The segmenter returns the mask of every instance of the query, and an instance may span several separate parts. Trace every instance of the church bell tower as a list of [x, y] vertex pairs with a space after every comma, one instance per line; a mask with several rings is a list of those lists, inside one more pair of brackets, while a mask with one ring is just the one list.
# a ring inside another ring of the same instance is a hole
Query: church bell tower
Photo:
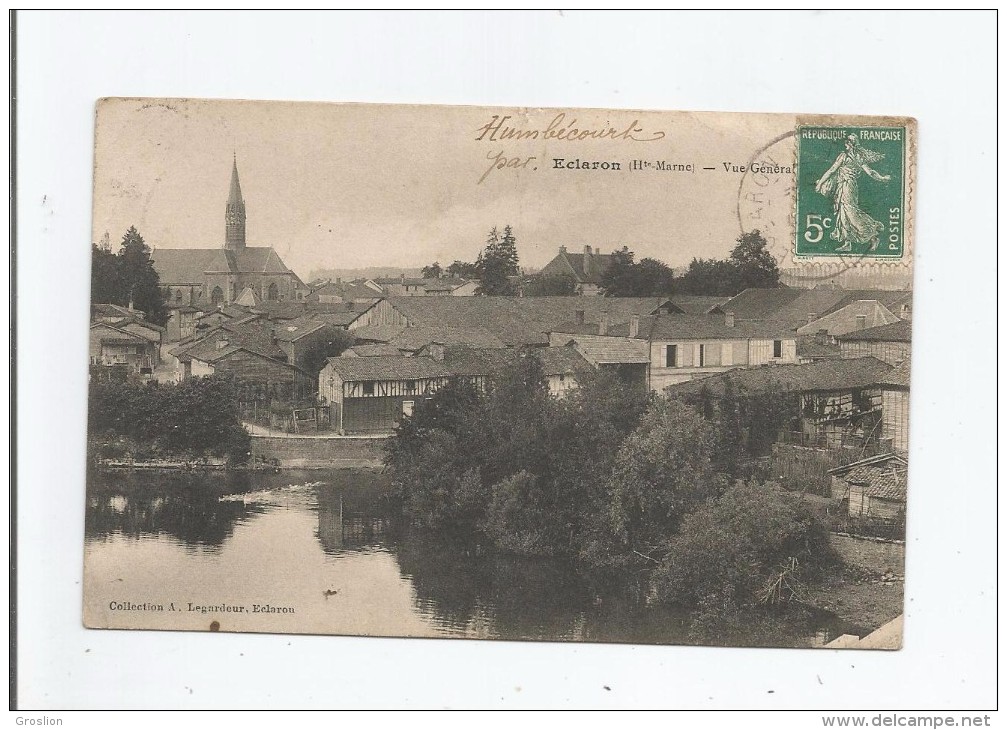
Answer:
[[240, 187], [235, 155], [232, 168], [229, 193], [225, 213], [226, 232], [225, 237], [225, 248], [233, 250], [240, 250], [245, 248], [246, 244], [245, 233], [246, 213]]

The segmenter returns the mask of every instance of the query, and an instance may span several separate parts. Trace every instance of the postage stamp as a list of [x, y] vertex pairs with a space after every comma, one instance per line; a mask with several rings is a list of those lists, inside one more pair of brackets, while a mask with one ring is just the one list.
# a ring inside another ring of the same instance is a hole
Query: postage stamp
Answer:
[[798, 142], [796, 254], [800, 256], [858, 256], [866, 258], [901, 258], [904, 252], [905, 230], [905, 187], [904, 180], [906, 137], [906, 127], [864, 127], [804, 126], [799, 129]]

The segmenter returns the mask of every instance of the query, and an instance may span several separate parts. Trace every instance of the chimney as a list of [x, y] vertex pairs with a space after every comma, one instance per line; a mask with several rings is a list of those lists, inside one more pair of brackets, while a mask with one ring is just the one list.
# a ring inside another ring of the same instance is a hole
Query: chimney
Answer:
[[406, 277], [405, 273], [401, 273], [400, 276], [400, 281], [403, 285], [405, 282]]
[[216, 349], [221, 350], [226, 348], [229, 344], [228, 340], [222, 337], [217, 340], [216, 345]]
[[597, 246], [594, 250], [594, 255], [600, 255], [600, 250]]
[[812, 313], [808, 313], [807, 320], [807, 324], [810, 324], [814, 322], [818, 317], [817, 313], [810, 312]]
[[735, 326], [735, 313], [732, 311], [726, 311], [725, 314], [725, 326], [732, 328]]
[[637, 338], [639, 334], [640, 314], [632, 314], [631, 316], [629, 328], [629, 338]]
[[585, 310], [579, 309], [575, 311], [575, 322], [579, 325], [583, 325], [585, 321]]
[[444, 361], [444, 345], [441, 343], [431, 343], [429, 346], [430, 357], [436, 361]]
[[865, 329], [867, 326], [867, 315], [856, 315], [856, 329], [859, 330]]
[[563, 254], [567, 253], [567, 248], [564, 244], [559, 247], [559, 253]]
[[341, 285], [341, 279], [342, 278], [338, 277], [334, 280], [337, 285]]
[[602, 312], [598, 330], [598, 334], [602, 336], [607, 335], [608, 330], [609, 326], [609, 315], [607, 311], [606, 312]]
[[590, 246], [586, 245], [584, 247], [583, 272], [585, 276], [589, 276], [591, 272], [591, 259], [592, 251]]

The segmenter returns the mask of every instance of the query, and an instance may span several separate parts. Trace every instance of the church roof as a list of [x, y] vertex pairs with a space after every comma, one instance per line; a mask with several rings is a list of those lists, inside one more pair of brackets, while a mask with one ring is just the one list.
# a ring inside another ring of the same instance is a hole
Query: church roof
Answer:
[[250, 273], [291, 273], [273, 247], [248, 247], [235, 251], [222, 248], [204, 249], [154, 249], [150, 255], [162, 285], [177, 284], [194, 284], [203, 283], [205, 272]]
[[150, 255], [162, 285], [175, 284], [201, 284], [204, 279], [204, 273], [209, 271], [224, 272], [232, 270], [226, 250], [222, 248], [202, 249], [171, 249], [155, 248]]

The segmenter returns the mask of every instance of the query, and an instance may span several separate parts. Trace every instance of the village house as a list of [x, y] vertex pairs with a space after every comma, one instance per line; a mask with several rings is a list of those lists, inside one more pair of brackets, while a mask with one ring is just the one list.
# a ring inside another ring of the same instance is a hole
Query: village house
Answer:
[[842, 357], [847, 358], [861, 357], [871, 355], [892, 365], [898, 365], [909, 359], [911, 351], [911, 321], [899, 320], [892, 323], [851, 332], [837, 337], [839, 349]]
[[906, 504], [908, 460], [904, 457], [893, 453], [884, 453], [829, 470], [832, 483], [832, 498], [847, 501], [847, 515], [856, 518], [865, 518], [886, 521], [904, 521]]
[[[631, 315], [629, 323], [610, 325], [605, 314], [597, 325], [586, 322], [584, 310], [577, 310], [575, 321], [559, 327], [550, 334], [550, 345], [564, 345], [571, 341], [583, 348], [603, 348], [607, 340], [609, 356], [622, 355], [626, 364], [646, 363], [646, 381], [652, 391], [661, 392], [670, 385], [704, 377], [736, 368], [751, 367], [767, 364], [791, 364], [797, 362], [796, 339], [793, 333], [773, 322], [739, 321], [731, 314], [687, 314]], [[585, 352], [585, 357], [592, 361], [592, 355]]]
[[584, 310], [588, 321], [598, 322], [603, 312], [607, 312], [611, 323], [615, 324], [628, 322], [633, 314], [643, 315], [663, 311], [675, 311], [669, 300], [663, 297], [586, 297], [582, 299], [562, 296], [544, 297], [481, 296], [477, 297], [397, 297], [384, 300], [394, 313], [380, 323], [408, 327], [452, 327], [462, 329], [482, 329], [497, 337], [509, 347], [534, 346], [546, 346], [550, 343], [549, 333], [560, 325], [573, 319], [575, 310]]
[[[287, 268], [277, 252], [271, 247], [250, 247], [246, 245], [246, 212], [235, 161], [233, 165], [228, 198], [225, 207], [225, 239], [222, 248], [186, 248], [180, 249], [154, 248], [151, 253], [151, 260], [165, 294], [168, 306], [173, 307], [191, 306], [202, 303], [216, 305], [235, 302], [249, 289], [261, 300], [272, 301], [301, 300], [308, 294], [309, 290], [294, 272]], [[250, 294], [245, 296], [246, 301], [252, 298]]]
[[526, 356], [540, 357], [550, 393], [560, 396], [576, 386], [577, 375], [589, 371], [591, 366], [572, 349], [555, 348], [555, 352], [546, 353], [546, 348], [523, 351], [504, 349], [447, 348], [439, 343], [432, 343], [416, 356], [331, 357], [318, 376], [318, 392], [320, 399], [329, 404], [331, 425], [341, 433], [374, 434], [390, 433], [403, 417], [412, 414], [418, 401], [430, 397], [449, 382], [461, 379], [480, 389], [485, 387], [488, 379], [515, 366], [515, 358]]
[[349, 302], [355, 302], [361, 305], [383, 297], [380, 287], [374, 287], [368, 286], [364, 283], [354, 282], [344, 282], [338, 278], [334, 280], [325, 280], [312, 286], [311, 292], [305, 299], [309, 302], [316, 302], [326, 304]]
[[793, 396], [789, 400], [792, 409], [789, 427], [777, 437], [783, 441], [799, 445], [826, 448], [871, 444], [893, 447], [894, 435], [885, 431], [884, 399], [882, 382], [891, 378], [892, 367], [872, 356], [855, 359], [833, 359], [807, 364], [769, 366], [733, 370], [700, 380], [672, 385], [666, 392], [672, 396], [698, 394], [703, 388], [714, 397], [723, 395], [728, 379], [739, 397], [768, 393]]
[[328, 322], [308, 316], [276, 323], [273, 328], [273, 335], [276, 345], [286, 354], [287, 362], [309, 372], [319, 366], [313, 361], [319, 351], [323, 351], [332, 344], [341, 328]]
[[133, 322], [133, 328], [140, 331], [130, 331], [128, 323], [125, 327], [112, 325], [101, 321], [95, 321], [90, 325], [89, 348], [89, 358], [92, 366], [125, 368], [128, 372], [139, 375], [150, 376], [160, 361], [159, 351], [160, 340], [141, 334], [150, 330], [140, 330]]
[[391, 277], [378, 278], [371, 280], [380, 287], [383, 296], [394, 297], [462, 296], [474, 296], [479, 285], [478, 281], [465, 279], [445, 277], [437, 278], [410, 278], [402, 274], [399, 278]]
[[881, 391], [882, 407], [882, 439], [900, 452], [907, 453], [909, 444], [909, 401], [911, 361], [908, 357], [879, 378], [877, 384]]
[[181, 371], [179, 379], [223, 373], [233, 375], [257, 399], [297, 399], [313, 393], [316, 381], [313, 375], [289, 361], [289, 355], [279, 344], [273, 333], [273, 325], [261, 320], [253, 319], [234, 322], [227, 322], [189, 341], [182, 342], [169, 352], [178, 360]]
[[873, 317], [873, 313], [865, 311], [851, 312], [817, 326], [812, 326], [823, 318], [860, 301], [876, 302], [890, 314], [906, 320], [911, 317], [912, 292], [908, 290], [850, 290], [829, 286], [820, 286], [812, 289], [780, 288], [751, 288], [743, 291], [712, 311], [719, 312], [734, 311], [738, 319], [774, 320], [794, 330], [803, 329], [799, 334], [814, 334], [821, 330], [836, 334], [831, 326], [846, 321], [851, 314], [855, 325], [857, 314]]
[[805, 324], [797, 329], [798, 335], [810, 335], [820, 332], [824, 332], [831, 336], [836, 337], [860, 330], [893, 323], [900, 320], [877, 300], [858, 300]]
[[499, 348], [507, 347], [504, 342], [483, 328], [470, 328], [418, 326], [414, 327], [365, 328], [354, 331], [354, 335], [361, 344], [355, 345], [344, 352], [342, 356], [370, 356], [387, 354], [405, 356], [414, 356], [430, 344], [438, 343], [451, 347], [461, 346], [478, 349]]
[[566, 246], [560, 246], [557, 255], [539, 271], [538, 276], [543, 277], [562, 275], [571, 276], [576, 281], [575, 290], [577, 294], [584, 296], [596, 296], [602, 294], [600, 284], [602, 276], [612, 264], [612, 254], [601, 254], [599, 249], [584, 245], [583, 253], [575, 254], [568, 253]]

